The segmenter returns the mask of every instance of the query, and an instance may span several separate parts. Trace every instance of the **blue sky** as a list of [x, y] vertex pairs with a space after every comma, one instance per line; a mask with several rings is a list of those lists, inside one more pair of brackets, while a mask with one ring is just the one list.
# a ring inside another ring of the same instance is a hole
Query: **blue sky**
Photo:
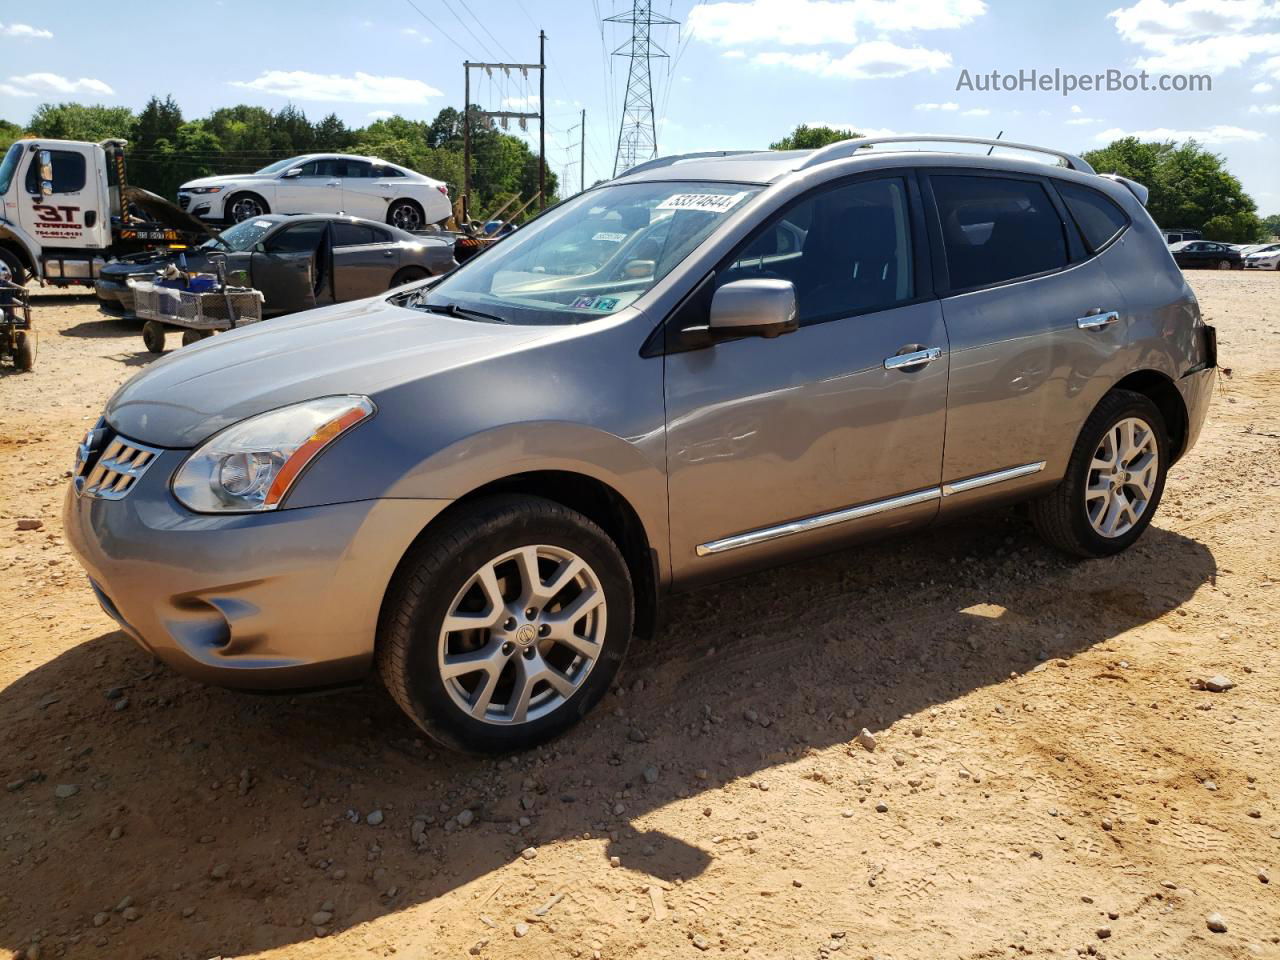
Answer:
[[[654, 34], [672, 56], [653, 65], [661, 153], [764, 146], [801, 122], [849, 125], [861, 131], [992, 135], [1083, 151], [1127, 133], [1153, 138], [1194, 136], [1226, 157], [1266, 215], [1280, 209], [1280, 0], [856, 0], [653, 0], [655, 10], [683, 22]], [[548, 32], [548, 155], [553, 168], [576, 181], [578, 111], [587, 110], [587, 183], [611, 173], [627, 62], [605, 55], [626, 40], [625, 27], [599, 21], [630, 6], [623, 0], [389, 0], [377, 4], [221, 1], [162, 16], [150, 5], [108, 16], [98, 1], [62, 0], [55, 7], [11, 5], [0, 26], [0, 117], [22, 121], [45, 99], [141, 106], [150, 95], [172, 93], [190, 118], [238, 101], [276, 107], [292, 101], [314, 119], [332, 110], [355, 126], [391, 111], [422, 119], [462, 100], [462, 59], [537, 61], [537, 29]], [[1151, 74], [1209, 74], [1212, 90], [1199, 92], [1084, 92], [956, 90], [963, 69], [976, 74], [1059, 69], [1085, 74], [1146, 69]], [[473, 100], [495, 108], [536, 109], [536, 81], [498, 76], [476, 80]]]

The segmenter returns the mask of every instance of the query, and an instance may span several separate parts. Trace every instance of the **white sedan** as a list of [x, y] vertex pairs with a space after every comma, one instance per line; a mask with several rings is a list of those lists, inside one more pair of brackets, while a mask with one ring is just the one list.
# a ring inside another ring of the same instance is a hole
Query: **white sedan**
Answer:
[[201, 219], [234, 223], [268, 213], [342, 214], [382, 221], [410, 231], [447, 220], [452, 211], [446, 184], [378, 158], [337, 154], [309, 154], [281, 160], [250, 174], [205, 177], [183, 184], [178, 191], [178, 205]]
[[1243, 262], [1245, 269], [1260, 269], [1280, 271], [1280, 243], [1261, 246], [1245, 256]]

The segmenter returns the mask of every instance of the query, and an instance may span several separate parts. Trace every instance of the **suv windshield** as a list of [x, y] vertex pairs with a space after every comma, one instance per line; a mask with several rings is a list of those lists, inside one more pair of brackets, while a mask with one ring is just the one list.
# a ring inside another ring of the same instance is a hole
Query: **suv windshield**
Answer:
[[303, 157], [293, 157], [277, 161], [259, 170], [254, 173], [259, 175], [276, 173], [293, 166], [298, 165], [306, 158]]
[[729, 213], [760, 192], [761, 186], [731, 183], [655, 182], [609, 186], [583, 194], [501, 241], [497, 247], [451, 274], [410, 305], [422, 308], [470, 310], [504, 322], [527, 324], [570, 324], [597, 318], [624, 309], [660, 281], [720, 225]]
[[273, 221], [262, 219], [248, 219], [236, 224], [223, 231], [216, 237], [211, 237], [200, 244], [198, 248], [207, 250], [220, 249], [228, 249], [234, 252], [248, 251], [265, 236], [275, 224]]

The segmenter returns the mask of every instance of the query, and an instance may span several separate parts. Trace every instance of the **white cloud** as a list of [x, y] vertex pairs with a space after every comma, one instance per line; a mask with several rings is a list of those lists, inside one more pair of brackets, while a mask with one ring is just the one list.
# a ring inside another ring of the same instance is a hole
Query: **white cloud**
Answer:
[[1066, 125], [1076, 125], [1074, 126], [1090, 125], [1102, 122], [1102, 121], [1094, 118], [1086, 117], [1075, 117], [1066, 121]]
[[947, 102], [943, 103], [920, 103], [915, 105], [914, 109], [922, 111], [945, 111], [949, 112], [959, 110], [959, 104], [952, 102]]
[[301, 101], [351, 102], [355, 103], [420, 104], [428, 98], [442, 96], [441, 91], [419, 80], [401, 77], [371, 75], [360, 71], [350, 76], [335, 74], [318, 74], [305, 71], [269, 70], [252, 81], [231, 81], [232, 86]]
[[1070, 112], [1074, 114], [1079, 114], [1083, 112], [1081, 107], [1077, 105], [1070, 106]]
[[96, 79], [83, 77], [75, 80], [52, 73], [31, 73], [26, 75], [9, 77], [8, 82], [0, 85], [0, 93], [10, 96], [23, 97], [58, 96], [84, 94], [111, 95], [115, 92], [108, 84]]
[[366, 115], [370, 118], [376, 120], [383, 119], [387, 119], [395, 115], [393, 111], [384, 109], [371, 111]]
[[1263, 94], [1271, 92], [1274, 88], [1273, 84], [1266, 82], [1260, 82], [1251, 87], [1251, 92], [1255, 94]]
[[1275, 80], [1280, 81], [1280, 56], [1275, 56], [1264, 62], [1262, 66], [1263, 71]]
[[1280, 103], [1262, 105], [1252, 105], [1248, 112], [1252, 114], [1280, 114]]
[[982, 117], [990, 115], [991, 110], [986, 108], [972, 108], [962, 112], [962, 116]]
[[953, 29], [966, 25], [987, 11], [984, 0], [749, 0], [745, 2], [714, 2], [695, 6], [688, 14], [688, 25], [692, 35], [704, 41], [725, 46], [734, 46], [756, 43], [772, 43], [790, 46], [837, 44], [852, 45], [859, 42], [861, 27], [876, 33], [905, 32], [926, 29]]
[[1255, 142], [1266, 138], [1266, 133], [1228, 125], [1215, 125], [1205, 129], [1193, 130], [1180, 130], [1165, 128], [1126, 131], [1120, 128], [1112, 128], [1102, 131], [1095, 135], [1095, 140], [1103, 143], [1126, 137], [1134, 137], [1144, 141], [1181, 141], [1193, 139], [1202, 144], [1218, 144], [1238, 142]]
[[841, 57], [834, 57], [825, 51], [809, 53], [763, 52], [753, 58], [754, 63], [767, 66], [780, 65], [825, 77], [848, 79], [862, 79], [882, 77], [897, 77], [922, 70], [933, 72], [951, 65], [951, 55], [947, 52], [919, 47], [903, 47], [886, 40], [875, 40], [855, 46]]
[[0, 22], [0, 36], [12, 37], [23, 39], [52, 39], [53, 35], [51, 31], [20, 23], [4, 24]]
[[424, 44], [428, 44], [432, 43], [432, 38], [428, 35], [412, 27], [405, 27], [400, 29], [400, 34], [411, 39], [415, 39]]
[[730, 49], [723, 52], [722, 57], [726, 59], [743, 59], [746, 55], [745, 51], [738, 49]]
[[506, 97], [500, 102], [503, 109], [515, 112], [534, 112], [538, 110], [539, 97], [535, 94], [518, 97]]
[[1280, 55], [1280, 5], [1266, 0], [1139, 0], [1130, 6], [1117, 9], [1108, 14], [1122, 38], [1143, 48], [1146, 54], [1136, 61], [1142, 69], [1174, 72], [1201, 71], [1215, 73], [1242, 65], [1255, 55]]

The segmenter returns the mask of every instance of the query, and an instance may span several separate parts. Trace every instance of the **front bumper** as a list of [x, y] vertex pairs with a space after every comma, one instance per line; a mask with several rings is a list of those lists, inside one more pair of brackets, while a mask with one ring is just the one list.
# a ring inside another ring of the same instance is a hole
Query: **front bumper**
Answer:
[[106, 304], [118, 304], [127, 311], [132, 311], [134, 307], [134, 293], [131, 287], [121, 279], [113, 277], [100, 277], [95, 283], [95, 291], [99, 300]]
[[1280, 270], [1280, 260], [1273, 258], [1269, 258], [1265, 260], [1252, 260], [1246, 259], [1244, 262], [1245, 269], [1276, 270]]
[[222, 216], [223, 199], [226, 194], [225, 190], [215, 194], [193, 194], [187, 191], [180, 190], [177, 195], [179, 207], [192, 215], [204, 220], [219, 220]]
[[450, 503], [442, 500], [374, 500], [246, 515], [198, 515], [183, 508], [169, 492], [169, 479], [185, 457], [185, 451], [164, 451], [122, 499], [108, 500], [80, 495], [69, 485], [63, 507], [67, 539], [88, 574], [103, 609], [143, 647], [180, 672], [211, 684], [262, 691], [308, 689], [358, 681], [371, 666], [379, 608], [394, 570], [417, 534]]

